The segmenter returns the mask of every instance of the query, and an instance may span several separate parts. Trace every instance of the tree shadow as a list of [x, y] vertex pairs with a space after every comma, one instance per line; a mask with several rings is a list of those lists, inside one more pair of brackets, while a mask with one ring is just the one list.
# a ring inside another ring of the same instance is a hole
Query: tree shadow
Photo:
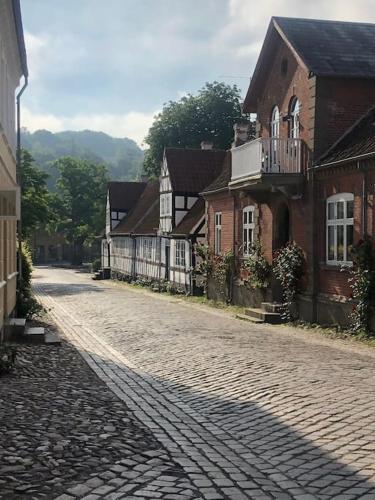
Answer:
[[[107, 290], [104, 288], [89, 284], [55, 283], [43, 283], [43, 287], [38, 288], [38, 295], [45, 296], [55, 296], [62, 297], [67, 296], [78, 295], [84, 293], [92, 292], [97, 293], [102, 293]], [[34, 277], [37, 278], [37, 276]]]

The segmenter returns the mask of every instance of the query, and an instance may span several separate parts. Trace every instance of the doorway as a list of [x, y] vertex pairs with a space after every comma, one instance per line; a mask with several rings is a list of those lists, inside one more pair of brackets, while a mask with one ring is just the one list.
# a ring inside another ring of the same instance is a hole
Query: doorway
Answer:
[[275, 218], [274, 235], [274, 250], [277, 250], [285, 246], [290, 240], [290, 215], [288, 205], [284, 202], [278, 206]]

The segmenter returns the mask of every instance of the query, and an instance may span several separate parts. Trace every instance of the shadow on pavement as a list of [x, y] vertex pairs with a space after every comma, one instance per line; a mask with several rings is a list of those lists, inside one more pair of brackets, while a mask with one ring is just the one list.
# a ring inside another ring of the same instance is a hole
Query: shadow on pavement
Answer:
[[[375, 483], [333, 454], [310, 441], [275, 415], [261, 407], [255, 402], [247, 402], [194, 390], [184, 385], [146, 374], [147, 380], [129, 367], [88, 351], [83, 351], [95, 359], [101, 367], [105, 366], [119, 375], [118, 367], [124, 375], [120, 377], [124, 383], [121, 389], [125, 392], [128, 385], [136, 392], [135, 402], [142, 408], [142, 400], [153, 407], [153, 419], [158, 424], [166, 421], [165, 410], [173, 415], [171, 421], [165, 425], [168, 433], [168, 426], [175, 426], [185, 438], [201, 432], [201, 440], [194, 436], [188, 447], [194, 446], [198, 449], [206, 450], [205, 436], [211, 423], [218, 428], [218, 435], [213, 428], [209, 445], [217, 450], [223, 445], [236, 452], [234, 441], [248, 450], [248, 456], [239, 451], [238, 467], [244, 464], [248, 471], [249, 480], [253, 480], [264, 493], [274, 495], [277, 499], [280, 491], [287, 491], [291, 498], [305, 498], [302, 492], [291, 494], [292, 487], [285, 484], [285, 478], [298, 484], [297, 488], [301, 488], [309, 495], [305, 500], [322, 499], [375, 499]], [[251, 468], [256, 466], [257, 458], [266, 479], [252, 478]], [[153, 400], [151, 392], [147, 395], [148, 384], [166, 399], [161, 403]], [[357, 469], [371, 468], [371, 450]], [[360, 455], [362, 446], [359, 442], [357, 447], [351, 446], [350, 453]], [[195, 415], [206, 420], [208, 426], [193, 420]], [[182, 413], [179, 406], [181, 402], [189, 408], [188, 413]], [[344, 445], [338, 444], [338, 454], [343, 455]], [[332, 440], [328, 435], [325, 444], [332, 445]], [[257, 455], [254, 464], [249, 454]], [[275, 473], [284, 475], [284, 479], [276, 477]], [[373, 476], [374, 472], [367, 471], [367, 475]], [[212, 438], [217, 442], [212, 444]], [[355, 444], [354, 437], [351, 445]]]

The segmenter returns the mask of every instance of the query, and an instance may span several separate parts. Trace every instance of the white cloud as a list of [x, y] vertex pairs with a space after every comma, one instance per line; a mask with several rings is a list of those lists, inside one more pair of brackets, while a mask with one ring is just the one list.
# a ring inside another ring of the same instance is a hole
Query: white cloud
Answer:
[[43, 52], [45, 48], [48, 44], [47, 39], [41, 36], [37, 36], [26, 31], [24, 35], [25, 39], [25, 43], [27, 48], [27, 56], [29, 71], [35, 81], [40, 74], [43, 68], [44, 64]]
[[88, 115], [78, 114], [72, 117], [56, 116], [52, 114], [34, 113], [26, 107], [23, 107], [21, 116], [22, 126], [33, 132], [40, 129], [46, 129], [53, 132], [57, 132], [67, 130], [80, 130], [87, 129], [95, 131], [102, 131], [114, 137], [127, 137], [134, 140], [141, 146], [154, 118], [158, 111], [150, 113], [142, 113], [133, 111], [123, 114], [94, 114]]

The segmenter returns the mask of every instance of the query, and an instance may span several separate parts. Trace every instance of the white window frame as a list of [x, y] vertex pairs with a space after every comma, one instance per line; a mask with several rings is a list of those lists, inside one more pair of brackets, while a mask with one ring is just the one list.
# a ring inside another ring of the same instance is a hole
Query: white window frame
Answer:
[[290, 138], [295, 139], [299, 139], [300, 135], [300, 114], [301, 104], [298, 98], [294, 97], [291, 103], [290, 110], [291, 119], [290, 134]]
[[[340, 193], [328, 197], [326, 201], [326, 263], [329, 265], [342, 265], [351, 266], [352, 262], [349, 257], [347, 238], [347, 228], [352, 226], [354, 231], [354, 212], [352, 217], [347, 217], [347, 213], [348, 201], [353, 203], [352, 211], [354, 211], [354, 197], [353, 193]], [[338, 251], [337, 238], [338, 227], [343, 227], [343, 260], [338, 260], [337, 255]], [[332, 227], [334, 242], [334, 255], [333, 259], [329, 259], [329, 231]], [[343, 218], [337, 218], [338, 214], [338, 203], [344, 203]], [[333, 218], [329, 219], [329, 214], [331, 205], [333, 212]]]
[[279, 138], [280, 128], [280, 115], [278, 106], [277, 105], [273, 107], [273, 108], [271, 116], [271, 131], [270, 129], [271, 134], [271, 138]]
[[243, 208], [242, 214], [243, 231], [242, 229], [243, 245], [243, 253], [244, 257], [250, 256], [250, 250], [254, 242], [255, 220], [255, 205], [251, 205]]
[[175, 243], [175, 263], [176, 267], [181, 267], [185, 268], [186, 264], [186, 256], [185, 252], [186, 252], [185, 244], [185, 240], [176, 240]]
[[152, 258], [152, 239], [150, 238], [144, 238], [143, 241], [143, 258], [146, 260], [151, 260]]
[[214, 216], [215, 218], [214, 223], [215, 221], [215, 239], [214, 237], [215, 254], [217, 255], [221, 254], [222, 248], [221, 242], [222, 236], [222, 212], [215, 212]]

